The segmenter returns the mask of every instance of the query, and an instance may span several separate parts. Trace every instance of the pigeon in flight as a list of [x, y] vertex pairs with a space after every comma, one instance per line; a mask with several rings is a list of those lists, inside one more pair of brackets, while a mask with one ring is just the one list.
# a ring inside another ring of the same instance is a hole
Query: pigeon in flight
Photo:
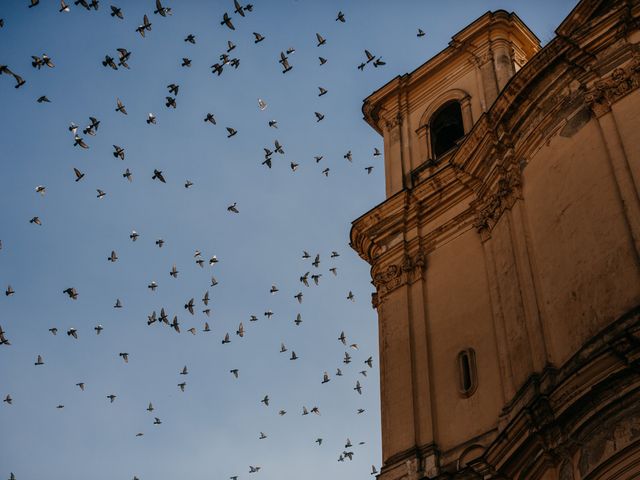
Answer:
[[110, 7], [111, 11], [110, 15], [113, 17], [116, 17], [120, 19], [124, 19], [124, 16], [122, 12], [122, 9], [112, 5]]
[[0, 75], [5, 74], [12, 76], [13, 76], [16, 81], [16, 85], [13, 87], [17, 89], [19, 88], [26, 83], [26, 82], [20, 75], [16, 74], [12, 71], [11, 71], [7, 65], [0, 65]]
[[74, 141], [74, 146], [79, 146], [84, 149], [88, 149], [89, 147], [80, 136], [76, 135], [75, 134]]
[[241, 5], [238, 1], [239, 0], [234, 0], [234, 4], [235, 10], [233, 11], [243, 17], [245, 16], [245, 11], [252, 12], [253, 8], [253, 4], [248, 4], [244, 6]]
[[223, 15], [223, 18], [221, 22], [219, 23], [222, 25], [226, 25], [229, 29], [234, 30], [236, 29], [231, 21], [231, 19], [228, 14], [228, 13], [225, 12]]
[[355, 392], [356, 390], [361, 396], [362, 392], [362, 389], [360, 384], [358, 380], [355, 387], [354, 388]]
[[193, 316], [194, 314], [194, 298], [191, 298], [184, 306], [185, 309], [189, 311]]
[[127, 115], [126, 109], [124, 105], [120, 99], [118, 97], [117, 100], [117, 108], [114, 110], [126, 115]]
[[67, 294], [71, 299], [76, 300], [77, 300], [78, 294], [78, 293], [75, 288], [71, 287], [64, 290], [63, 293]]
[[144, 39], [145, 36], [145, 31], [151, 31], [151, 27], [152, 25], [149, 21], [147, 15], [145, 14], [143, 18], [143, 23], [137, 27], [135, 31], [139, 33]]
[[155, 4], [156, 6], [156, 10], [152, 13], [162, 15], [160, 16], [165, 17], [172, 14], [171, 8], [165, 7], [163, 7], [160, 0], [156, 0]]
[[152, 179], [156, 179], [163, 183], [166, 183], [166, 181], [162, 173], [162, 171], [155, 169], [154, 168]]

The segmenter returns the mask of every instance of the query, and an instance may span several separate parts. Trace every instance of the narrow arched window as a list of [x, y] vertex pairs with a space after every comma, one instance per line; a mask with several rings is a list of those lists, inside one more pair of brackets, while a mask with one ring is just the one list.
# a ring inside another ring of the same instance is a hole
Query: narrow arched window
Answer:
[[476, 368], [475, 353], [473, 349], [469, 348], [462, 351], [458, 354], [459, 386], [460, 393], [465, 396], [471, 396], [474, 392], [477, 386], [477, 377]]
[[464, 131], [461, 107], [459, 101], [450, 101], [438, 109], [432, 117], [429, 123], [430, 127], [432, 151], [433, 158], [438, 158], [456, 146], [458, 140], [464, 136]]

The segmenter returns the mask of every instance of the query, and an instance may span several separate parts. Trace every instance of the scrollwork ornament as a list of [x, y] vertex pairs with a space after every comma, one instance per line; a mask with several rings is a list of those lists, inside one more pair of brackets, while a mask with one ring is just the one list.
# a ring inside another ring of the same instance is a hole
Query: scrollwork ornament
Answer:
[[640, 54], [635, 53], [629, 65], [623, 68], [618, 68], [614, 69], [610, 76], [597, 81], [594, 84], [585, 94], [584, 99], [596, 116], [600, 116], [610, 111], [611, 105], [621, 98], [640, 86]]

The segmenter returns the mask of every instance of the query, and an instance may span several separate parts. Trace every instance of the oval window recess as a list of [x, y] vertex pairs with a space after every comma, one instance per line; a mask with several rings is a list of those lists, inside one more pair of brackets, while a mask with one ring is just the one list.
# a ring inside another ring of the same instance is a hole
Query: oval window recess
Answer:
[[473, 349], [469, 348], [460, 352], [458, 355], [459, 385], [459, 391], [462, 396], [469, 397], [474, 393], [477, 387], [477, 375], [475, 353]]

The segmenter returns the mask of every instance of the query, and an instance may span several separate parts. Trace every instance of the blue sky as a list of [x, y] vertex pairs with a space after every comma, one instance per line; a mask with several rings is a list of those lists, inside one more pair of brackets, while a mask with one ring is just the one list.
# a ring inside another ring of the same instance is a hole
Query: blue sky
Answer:
[[[233, 1], [165, 1], [174, 14], [166, 19], [152, 14], [154, 1], [118, 1], [125, 20], [113, 19], [104, 0], [97, 12], [72, 5], [70, 13], [58, 13], [58, 1], [43, 0], [33, 9], [26, 0], [7, 0], [0, 3], [0, 60], [28, 82], [17, 91], [10, 76], [0, 75], [0, 102], [2, 106], [0, 200], [3, 206], [0, 227], [0, 287], [12, 286], [16, 294], [0, 298], [0, 324], [13, 345], [0, 347], [0, 397], [10, 394], [15, 402], [0, 404], [0, 477], [67, 479], [224, 478], [367, 478], [372, 465], [381, 466], [377, 326], [368, 267], [348, 246], [350, 222], [385, 199], [382, 157], [372, 157], [374, 146], [382, 150], [382, 139], [362, 121], [361, 100], [398, 74], [411, 71], [446, 46], [451, 36], [489, 9], [514, 10], [544, 42], [570, 10], [575, 0], [434, 2], [258, 0], [244, 19], [233, 13]], [[241, 66], [215, 77], [209, 68], [225, 50], [231, 39]], [[95, 137], [81, 134], [91, 148], [74, 147], [69, 122], [85, 127], [91, 115], [102, 121]], [[182, 333], [146, 323], [147, 315], [162, 308], [181, 321]], [[100, 62], [121, 47], [131, 50], [130, 70], [104, 68]], [[356, 70], [366, 48], [386, 61], [385, 67]], [[272, 149], [277, 138], [286, 154], [273, 154], [273, 169], [262, 166], [264, 147]], [[180, 84], [176, 110], [164, 107], [169, 83]], [[55, 68], [32, 69], [31, 54], [51, 56]], [[282, 75], [278, 54], [291, 46], [291, 71]], [[306, 272], [322, 273], [318, 286], [304, 287], [298, 278]], [[336, 462], [348, 437], [354, 445], [353, 461]], [[143, 39], [134, 30], [147, 12], [153, 28]], [[225, 10], [232, 15], [235, 32], [219, 24]], [[304, 250], [322, 259], [318, 269], [301, 257]], [[113, 143], [126, 149], [125, 161], [112, 157]], [[301, 416], [303, 406], [318, 406], [322, 415]], [[210, 291], [210, 318], [203, 313], [202, 295]], [[194, 296], [197, 314], [191, 316], [182, 306]], [[153, 169], [163, 170], [167, 184], [152, 180]], [[80, 294], [75, 302], [61, 292], [74, 286]], [[117, 97], [126, 104], [127, 117], [115, 111]], [[341, 330], [358, 351], [337, 341]], [[205, 268], [195, 264], [194, 250], [201, 250]], [[327, 38], [326, 46], [316, 47], [315, 32]], [[209, 111], [215, 115], [217, 126], [202, 121]], [[234, 335], [241, 320], [246, 330], [244, 339]], [[195, 46], [182, 41], [189, 32], [197, 36]], [[158, 117], [156, 126], [144, 122], [150, 111]], [[86, 174], [80, 182], [74, 182], [74, 166]], [[192, 68], [180, 67], [182, 56], [192, 58]], [[254, 45], [252, 32], [260, 32], [266, 40]], [[64, 333], [73, 326], [79, 332], [77, 341]], [[345, 12], [346, 24], [334, 21], [338, 10]], [[121, 176], [128, 167], [134, 176], [131, 184]], [[341, 363], [346, 350], [354, 357], [350, 365]], [[332, 381], [321, 385], [323, 371], [329, 371]], [[173, 263], [179, 271], [177, 280], [168, 275]], [[106, 260], [113, 249], [120, 257], [115, 263]], [[44, 366], [33, 366], [38, 353], [44, 357]], [[272, 400], [268, 408], [259, 402], [267, 393]], [[44, 197], [33, 190], [40, 184], [47, 188]], [[141, 235], [135, 243], [128, 238], [133, 229]], [[43, 221], [41, 227], [28, 222], [36, 215]], [[155, 293], [146, 288], [151, 280], [159, 284]], [[92, 329], [99, 323], [105, 328], [98, 337]], [[269, 104], [263, 112], [258, 107], [258, 97]], [[300, 291], [304, 294], [301, 305], [292, 297]], [[240, 214], [226, 211], [236, 201]], [[228, 371], [236, 367], [241, 372], [236, 380]], [[419, 27], [428, 33], [423, 39], [415, 36]], [[96, 188], [107, 192], [103, 199], [96, 198]], [[364, 394], [352, 390], [359, 379]], [[249, 475], [249, 464], [263, 468]], [[52, 103], [35, 103], [44, 94]], [[225, 127], [239, 131], [229, 139]], [[373, 355], [373, 370], [363, 362]], [[112, 308], [118, 297], [125, 308]], [[231, 344], [220, 343], [229, 331]], [[212, 332], [200, 331], [207, 320]], [[118, 356], [129, 352], [128, 365]], [[329, 92], [318, 98], [319, 85]], [[352, 164], [342, 157], [350, 149]], [[209, 287], [212, 274], [220, 284]], [[187, 381], [184, 394], [176, 385]], [[316, 123], [315, 111], [326, 115]], [[290, 351], [279, 353], [281, 341]], [[292, 349], [300, 359], [288, 360]], [[304, 323], [293, 324], [299, 312]], [[178, 375], [186, 364], [190, 374]], [[118, 395], [112, 405], [105, 396]], [[220, 262], [207, 265], [214, 254]], [[85, 381], [85, 392], [74, 385]], [[356, 302], [345, 299], [352, 290]], [[318, 55], [329, 60], [321, 67]], [[151, 401], [157, 410], [145, 411]], [[293, 173], [289, 162], [300, 164]]]

